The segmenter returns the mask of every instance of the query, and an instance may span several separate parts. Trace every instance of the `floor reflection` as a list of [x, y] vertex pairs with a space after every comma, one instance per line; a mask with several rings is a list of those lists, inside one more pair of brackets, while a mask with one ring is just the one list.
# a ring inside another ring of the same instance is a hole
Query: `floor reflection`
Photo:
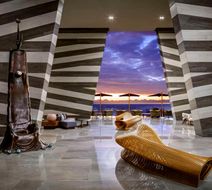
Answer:
[[197, 188], [196, 188], [169, 180], [143, 171], [141, 169], [134, 167], [136, 166], [131, 165], [123, 160], [124, 159], [119, 159], [116, 165], [115, 172], [117, 180], [124, 190], [175, 190], [211, 190], [212, 185], [212, 181], [210, 180], [209, 179], [201, 182], [199, 187]]
[[[190, 190], [197, 189], [167, 179], [151, 175], [127, 163], [120, 158], [120, 152], [122, 148], [116, 144], [114, 137], [116, 132], [114, 122], [111, 118], [102, 120], [100, 118], [91, 121], [89, 126], [82, 128], [77, 128], [73, 130], [64, 130], [60, 129], [50, 130], [41, 130], [42, 134], [42, 139], [47, 142], [54, 143], [52, 150], [25, 153], [18, 155], [10, 155], [0, 154], [0, 190], [10, 190], [14, 189], [21, 190], [29, 189], [38, 190], [45, 190], [49, 189], [54, 190], [71, 190], [145, 190]], [[212, 138], [204, 138], [195, 136], [193, 127], [180, 124], [172, 124], [172, 120], [162, 119], [154, 119], [144, 118], [142, 122], [150, 125], [167, 145], [189, 152], [207, 156], [212, 156]], [[204, 182], [199, 186], [198, 190], [212, 190], [212, 171]]]
[[116, 164], [115, 173], [118, 181], [123, 188], [125, 190], [138, 190], [142, 189], [143, 190], [158, 190], [167, 189], [161, 180], [151, 176], [151, 175], [146, 173], [139, 169], [131, 165], [124, 161], [125, 160], [120, 159]]

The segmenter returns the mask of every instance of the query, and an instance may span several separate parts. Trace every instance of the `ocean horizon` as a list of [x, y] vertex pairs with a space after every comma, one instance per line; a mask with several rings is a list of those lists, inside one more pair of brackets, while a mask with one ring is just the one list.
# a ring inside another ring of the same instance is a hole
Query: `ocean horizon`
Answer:
[[[130, 106], [131, 110], [142, 110], [144, 114], [145, 113], [149, 113], [150, 111], [150, 109], [155, 108], [161, 109], [161, 108], [165, 110], [171, 110], [171, 105], [169, 104], [162, 104], [164, 105], [158, 104], [131, 104]], [[128, 104], [101, 104], [102, 110], [114, 110], [112, 111], [121, 110], [128, 110]], [[94, 104], [93, 105], [93, 110], [98, 111], [100, 111], [100, 104], [96, 103]]]

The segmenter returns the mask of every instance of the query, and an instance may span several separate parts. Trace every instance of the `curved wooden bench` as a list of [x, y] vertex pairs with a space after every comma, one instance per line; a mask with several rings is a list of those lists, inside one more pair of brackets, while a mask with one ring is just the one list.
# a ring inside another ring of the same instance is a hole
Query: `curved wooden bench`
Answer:
[[212, 164], [212, 157], [208, 157], [200, 156], [192, 154], [179, 150], [169, 147], [163, 144], [161, 140], [155, 132], [151, 128], [143, 124], [135, 131], [127, 134], [116, 136], [116, 142], [120, 145], [125, 148], [121, 153], [121, 157], [126, 161], [148, 172], [172, 179], [179, 182], [189, 185], [197, 187], [199, 183], [199, 181], [205, 179], [211, 168]]
[[129, 112], [126, 112], [124, 113], [117, 116], [116, 115], [116, 119], [115, 124], [117, 129], [122, 129], [127, 130], [132, 127], [137, 123], [140, 121], [141, 121], [141, 117], [139, 116], [131, 116], [133, 115]]

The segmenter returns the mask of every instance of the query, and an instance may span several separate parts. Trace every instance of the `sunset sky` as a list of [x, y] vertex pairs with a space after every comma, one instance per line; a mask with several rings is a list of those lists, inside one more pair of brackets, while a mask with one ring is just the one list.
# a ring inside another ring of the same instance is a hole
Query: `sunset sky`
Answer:
[[[112, 100], [118, 100], [115, 94], [121, 94], [130, 92], [142, 95], [142, 97], [135, 99], [145, 99], [148, 95], [160, 92], [168, 93], [167, 92], [160, 55], [159, 49], [157, 41], [157, 37], [155, 32], [109, 32], [107, 38], [106, 45], [105, 49], [101, 68], [99, 81], [97, 87], [97, 92], [101, 92], [105, 93], [114, 94], [112, 98], [106, 98]], [[126, 100], [126, 98], [121, 98], [122, 101]]]

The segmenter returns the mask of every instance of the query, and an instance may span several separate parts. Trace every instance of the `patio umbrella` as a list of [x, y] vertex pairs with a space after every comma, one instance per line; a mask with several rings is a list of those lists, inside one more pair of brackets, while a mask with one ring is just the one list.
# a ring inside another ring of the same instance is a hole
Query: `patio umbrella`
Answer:
[[163, 97], [166, 96], [170, 96], [168, 94], [164, 94], [162, 91], [161, 93], [157, 93], [152, 95], [149, 95], [149, 97], [161, 97], [161, 116], [163, 116]]
[[113, 95], [102, 93], [97, 93], [99, 94], [95, 94], [95, 96], [99, 96], [100, 98], [100, 114], [102, 111], [102, 99], [101, 98], [105, 96], [111, 96]]
[[123, 94], [119, 96], [122, 97], [128, 97], [128, 111], [130, 111], [130, 97], [139, 97], [139, 95], [138, 94], [128, 93], [127, 94]]

